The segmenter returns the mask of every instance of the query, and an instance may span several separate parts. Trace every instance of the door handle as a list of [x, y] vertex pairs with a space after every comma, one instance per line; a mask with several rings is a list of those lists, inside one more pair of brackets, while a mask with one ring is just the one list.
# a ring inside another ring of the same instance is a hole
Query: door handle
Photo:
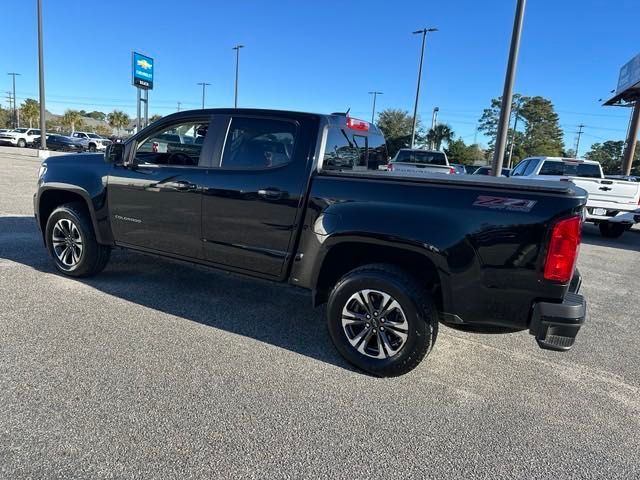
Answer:
[[265, 199], [270, 200], [276, 200], [281, 199], [286, 196], [287, 193], [277, 189], [269, 188], [261, 189], [257, 192], [259, 196]]
[[182, 191], [193, 191], [197, 190], [197, 185], [186, 181], [177, 181], [173, 182], [168, 182], [158, 185], [168, 189]]

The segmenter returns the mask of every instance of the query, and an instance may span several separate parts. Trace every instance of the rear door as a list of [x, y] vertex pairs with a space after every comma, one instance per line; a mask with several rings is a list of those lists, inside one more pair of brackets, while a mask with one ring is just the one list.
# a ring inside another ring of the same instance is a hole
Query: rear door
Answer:
[[311, 149], [315, 144], [319, 122], [309, 117], [293, 115], [272, 117], [244, 115], [216, 116], [214, 121], [225, 124], [227, 134], [220, 139], [222, 143], [203, 186], [203, 203], [202, 232], [205, 259], [226, 267], [273, 278], [282, 278], [286, 273], [286, 266], [292, 252], [301, 217], [312, 158]]

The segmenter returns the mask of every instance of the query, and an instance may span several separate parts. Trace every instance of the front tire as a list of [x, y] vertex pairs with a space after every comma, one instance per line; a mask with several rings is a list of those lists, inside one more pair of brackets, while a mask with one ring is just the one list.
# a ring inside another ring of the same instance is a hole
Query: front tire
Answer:
[[22, 139], [18, 139], [17, 146], [21, 148], [25, 148], [27, 144], [25, 140], [21, 138]]
[[96, 152], [96, 145], [94, 144], [90, 144], [88, 148], [88, 151], [92, 153]]
[[105, 268], [109, 260], [111, 248], [98, 243], [93, 228], [89, 215], [84, 204], [77, 202], [62, 205], [55, 209], [48, 218], [45, 231], [46, 245], [57, 269], [63, 274], [74, 277], [87, 277], [97, 274]]
[[329, 332], [335, 346], [347, 361], [370, 374], [381, 377], [401, 376], [416, 367], [429, 352], [436, 340], [438, 328], [438, 317], [431, 296], [424, 286], [403, 270], [390, 265], [375, 264], [361, 267], [351, 271], [341, 278], [330, 294], [327, 309], [327, 317]]
[[611, 239], [619, 238], [625, 231], [625, 225], [621, 224], [615, 224], [608, 222], [600, 222], [599, 225], [599, 229], [602, 236], [606, 238], [613, 238]]

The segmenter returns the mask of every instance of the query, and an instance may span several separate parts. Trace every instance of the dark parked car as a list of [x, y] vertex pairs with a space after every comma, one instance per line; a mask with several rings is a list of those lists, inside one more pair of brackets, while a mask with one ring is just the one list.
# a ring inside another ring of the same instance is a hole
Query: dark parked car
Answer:
[[[82, 145], [74, 139], [66, 136], [53, 134], [49, 134], [46, 138], [47, 138], [47, 149], [56, 151], [79, 152], [84, 150]], [[37, 137], [33, 143], [33, 148], [40, 148], [41, 142], [41, 137]]]
[[[484, 175], [488, 176], [491, 175], [492, 169], [492, 168], [488, 166], [484, 166], [476, 169], [473, 173], [475, 175]], [[511, 169], [506, 168], [502, 168], [501, 172], [501, 176], [505, 177], [509, 177], [510, 175]]]
[[[569, 182], [525, 181], [467, 175], [397, 176], [377, 169], [378, 159], [387, 157], [384, 139], [377, 126], [345, 116], [251, 109], [216, 109], [179, 112], [162, 118], [123, 143], [108, 146], [105, 156], [91, 154], [52, 156], [43, 162], [34, 199], [35, 216], [56, 269], [66, 275], [79, 278], [96, 274], [106, 267], [112, 247], [120, 247], [205, 265], [308, 289], [314, 305], [326, 303], [328, 331], [338, 351], [351, 363], [376, 376], [402, 375], [417, 366], [433, 347], [440, 323], [530, 331], [542, 349], [569, 350], [585, 318], [586, 302], [578, 292], [581, 281], [576, 266], [586, 192]], [[161, 149], [152, 146], [163, 133], [180, 132]], [[203, 140], [183, 145], [185, 136]]]

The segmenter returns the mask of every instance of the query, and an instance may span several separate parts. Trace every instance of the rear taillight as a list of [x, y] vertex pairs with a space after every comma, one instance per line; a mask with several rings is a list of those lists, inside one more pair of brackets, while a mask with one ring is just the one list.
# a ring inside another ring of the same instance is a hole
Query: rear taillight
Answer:
[[387, 170], [389, 171], [393, 171], [393, 164], [391, 163], [390, 162], [387, 166]]
[[575, 216], [558, 222], [553, 227], [544, 269], [544, 278], [556, 282], [565, 283], [571, 281], [575, 267], [581, 239], [581, 226], [582, 222], [581, 217]]
[[450, 167], [449, 172], [450, 175], [454, 175], [455, 173], [456, 172], [454, 167]]

